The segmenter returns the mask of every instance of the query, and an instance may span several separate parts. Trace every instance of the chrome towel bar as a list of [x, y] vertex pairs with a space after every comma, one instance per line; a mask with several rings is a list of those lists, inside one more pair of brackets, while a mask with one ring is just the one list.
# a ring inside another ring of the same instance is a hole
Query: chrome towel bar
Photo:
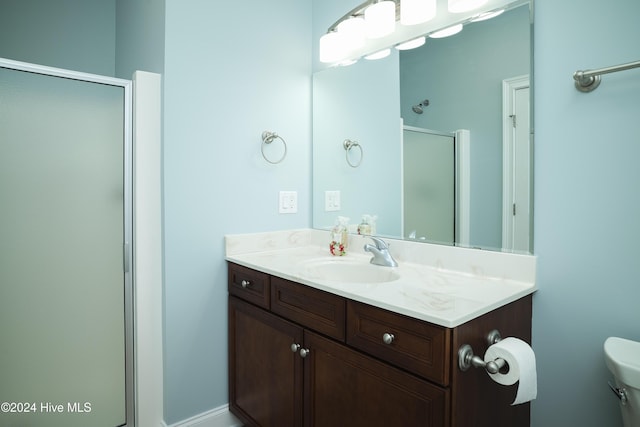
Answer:
[[630, 69], [640, 67], [640, 61], [630, 62], [630, 63], [607, 67], [594, 70], [578, 70], [573, 75], [576, 89], [582, 92], [590, 92], [596, 89], [599, 85], [601, 81], [601, 75]]

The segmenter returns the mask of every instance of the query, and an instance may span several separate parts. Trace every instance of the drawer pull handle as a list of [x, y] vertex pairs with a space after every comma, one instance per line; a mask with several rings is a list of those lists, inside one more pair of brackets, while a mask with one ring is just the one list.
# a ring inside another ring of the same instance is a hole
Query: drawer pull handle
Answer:
[[311, 350], [302, 348], [302, 349], [299, 350], [300, 357], [305, 358], [307, 357]]
[[251, 285], [251, 282], [247, 280], [242, 280], [241, 282], [241, 286], [244, 288], [246, 288]]
[[290, 347], [291, 351], [295, 353], [300, 349], [301, 345], [296, 343], [292, 343]]
[[395, 337], [393, 334], [389, 333], [384, 333], [382, 339], [384, 343], [388, 345], [392, 344], [395, 338]]

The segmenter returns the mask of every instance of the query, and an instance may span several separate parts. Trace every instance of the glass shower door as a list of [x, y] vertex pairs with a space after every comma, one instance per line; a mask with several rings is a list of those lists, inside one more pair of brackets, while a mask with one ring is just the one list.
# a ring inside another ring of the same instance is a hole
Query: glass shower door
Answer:
[[450, 245], [454, 245], [455, 225], [455, 164], [454, 141], [453, 135], [440, 133], [420, 128], [405, 126], [403, 130], [403, 215], [405, 237], [420, 239]]
[[0, 405], [0, 426], [121, 426], [127, 424], [127, 373], [132, 364], [126, 361], [128, 333], [125, 325], [127, 264], [123, 249], [130, 222], [127, 203], [126, 152], [125, 89], [121, 87], [0, 67]]

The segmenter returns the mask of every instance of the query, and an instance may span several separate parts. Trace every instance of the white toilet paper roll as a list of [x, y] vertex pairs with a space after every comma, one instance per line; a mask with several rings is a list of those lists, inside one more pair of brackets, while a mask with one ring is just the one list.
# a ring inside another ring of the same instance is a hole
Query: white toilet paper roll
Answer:
[[518, 404], [530, 401], [536, 398], [537, 394], [537, 379], [535, 355], [531, 347], [525, 342], [517, 338], [512, 337], [508, 337], [489, 347], [486, 352], [484, 358], [485, 362], [491, 361], [500, 358], [504, 359], [509, 366], [509, 371], [505, 374], [498, 373], [494, 374], [489, 374], [493, 381], [503, 385], [511, 385], [520, 382], [515, 399], [512, 405]]

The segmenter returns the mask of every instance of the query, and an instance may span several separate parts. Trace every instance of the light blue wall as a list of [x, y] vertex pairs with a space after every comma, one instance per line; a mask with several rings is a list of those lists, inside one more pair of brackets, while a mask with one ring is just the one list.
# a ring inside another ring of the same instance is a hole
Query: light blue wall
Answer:
[[139, 70], [157, 73], [162, 75], [164, 71], [164, 54], [165, 36], [164, 31], [165, 9], [165, 0], [146, 1], [136, 0], [115, 0], [116, 8], [116, 77], [127, 79], [131, 79], [134, 71]]
[[[213, 2], [206, 0], [167, 0], [164, 93], [164, 198], [165, 267], [165, 421], [172, 423], [227, 403], [227, 281], [223, 236], [227, 233], [242, 233], [308, 227], [310, 223], [311, 117], [311, 0], [285, 0], [242, 2]], [[265, 130], [275, 131], [287, 141], [287, 158], [279, 165], [268, 164], [260, 155], [261, 133]], [[278, 190], [298, 191], [298, 214], [278, 214]]]
[[115, 76], [115, 1], [93, 0], [0, 0], [0, 57], [20, 61], [110, 76]]
[[597, 68], [639, 60], [640, 27], [637, 22], [640, 11], [638, 0], [620, 0], [604, 3], [596, 0], [572, 1], [536, 0], [535, 13], [535, 186], [535, 252], [538, 256], [538, 291], [534, 298], [533, 345], [537, 354], [539, 381], [538, 399], [532, 405], [532, 425], [536, 427], [559, 426], [621, 426], [617, 400], [609, 390], [606, 383], [610, 376], [604, 364], [602, 344], [612, 334], [640, 341], [640, 192], [637, 187], [640, 182], [640, 68], [604, 76], [600, 87], [590, 94], [583, 94], [574, 89], [572, 75], [578, 69]]
[[[388, 57], [378, 61], [361, 61], [348, 67], [336, 67], [313, 73], [313, 228], [329, 228], [334, 225], [338, 215], [348, 217], [352, 225], [360, 224], [363, 214], [377, 216], [375, 234], [390, 236], [401, 236], [401, 208], [401, 126], [398, 114], [400, 107], [398, 64], [397, 51]], [[339, 190], [341, 194], [341, 209], [337, 211], [325, 211], [324, 193], [328, 190]], [[346, 152], [342, 145], [345, 139], [357, 141], [361, 148], [350, 148], [349, 159], [354, 164], [360, 164], [354, 168], [347, 163]]]
[[[488, 248], [500, 248], [502, 244], [502, 106], [502, 80], [530, 74], [530, 9], [525, 5], [505, 13], [493, 19], [467, 25], [461, 33], [442, 39], [428, 39], [424, 46], [400, 53], [401, 114], [406, 125], [449, 132], [459, 129], [469, 129], [471, 137], [470, 151], [471, 203], [470, 245]], [[430, 103], [420, 115], [413, 112], [411, 107], [428, 98]]]

